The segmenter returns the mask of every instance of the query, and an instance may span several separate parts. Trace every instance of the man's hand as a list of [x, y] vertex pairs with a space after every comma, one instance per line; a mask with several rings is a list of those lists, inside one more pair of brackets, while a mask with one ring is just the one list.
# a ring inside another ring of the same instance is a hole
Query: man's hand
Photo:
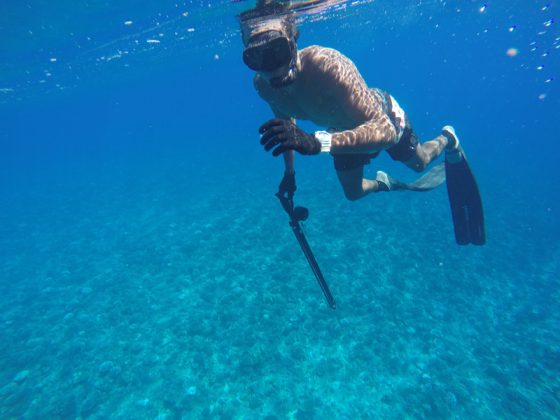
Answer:
[[306, 133], [289, 120], [279, 119], [272, 119], [263, 124], [258, 130], [262, 135], [260, 142], [264, 147], [267, 152], [274, 148], [272, 152], [273, 156], [278, 156], [288, 150], [294, 150], [304, 155], [310, 155], [319, 154], [321, 150], [321, 144], [313, 135]]
[[278, 194], [291, 200], [292, 199], [297, 188], [295, 178], [295, 172], [288, 173], [286, 172], [283, 177], [281, 182], [279, 185]]

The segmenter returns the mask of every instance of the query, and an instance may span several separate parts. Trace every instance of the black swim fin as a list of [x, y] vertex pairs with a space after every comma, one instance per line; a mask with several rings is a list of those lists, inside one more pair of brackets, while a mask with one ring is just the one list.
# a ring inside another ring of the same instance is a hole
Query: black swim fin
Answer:
[[486, 244], [486, 237], [482, 201], [477, 183], [461, 146], [459, 145], [457, 150], [452, 152], [446, 152], [445, 167], [448, 194], [452, 215], [456, 242], [460, 245], [465, 245], [469, 244], [482, 245]]

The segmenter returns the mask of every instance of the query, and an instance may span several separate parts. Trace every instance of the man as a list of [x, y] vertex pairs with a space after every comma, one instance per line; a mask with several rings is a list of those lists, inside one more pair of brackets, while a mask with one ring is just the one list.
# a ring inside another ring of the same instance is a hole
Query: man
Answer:
[[[254, 85], [259, 94], [270, 106], [276, 117], [260, 126], [261, 143], [266, 151], [271, 151], [273, 156], [284, 155], [285, 173], [278, 192], [292, 197], [295, 190], [294, 152], [306, 155], [329, 153], [333, 156], [336, 172], [347, 199], [356, 200], [375, 192], [407, 189], [426, 191], [442, 183], [444, 179], [442, 171], [434, 171], [435, 176], [418, 184], [404, 184], [379, 171], [375, 180], [364, 178], [364, 166], [382, 151], [387, 151], [391, 157], [418, 172], [422, 171], [445, 150], [447, 163], [466, 162], [453, 127], [445, 126], [441, 134], [434, 139], [421, 144], [413, 131], [408, 117], [393, 97], [381, 90], [368, 88], [353, 62], [336, 50], [317, 46], [297, 50], [298, 33], [293, 12], [284, 4], [261, 0], [257, 7], [241, 14], [240, 18], [244, 47], [243, 60], [248, 67], [256, 71]], [[306, 133], [295, 124], [296, 119], [309, 120], [328, 129], [312, 134]]]

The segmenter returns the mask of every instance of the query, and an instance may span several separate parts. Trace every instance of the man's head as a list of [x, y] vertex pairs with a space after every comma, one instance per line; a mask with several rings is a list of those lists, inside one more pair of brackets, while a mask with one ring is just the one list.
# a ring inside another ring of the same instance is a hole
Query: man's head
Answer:
[[254, 8], [243, 13], [239, 16], [244, 46], [243, 60], [248, 67], [263, 74], [273, 86], [280, 87], [291, 83], [295, 78], [297, 71], [297, 42], [298, 33], [295, 23], [294, 13], [287, 4], [263, 1]]

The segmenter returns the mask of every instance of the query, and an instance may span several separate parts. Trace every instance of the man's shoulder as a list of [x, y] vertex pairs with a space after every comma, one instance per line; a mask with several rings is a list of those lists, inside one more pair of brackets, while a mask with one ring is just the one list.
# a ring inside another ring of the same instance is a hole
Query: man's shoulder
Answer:
[[335, 67], [336, 68], [348, 65], [353, 65], [352, 61], [336, 49], [315, 45], [314, 45], [301, 49], [300, 56], [305, 65], [311, 65], [319, 67], [324, 70]]
[[315, 61], [320, 62], [328, 60], [349, 60], [346, 56], [339, 51], [335, 49], [327, 47], [317, 45], [314, 45], [303, 48], [300, 52], [302, 59], [311, 60]]

